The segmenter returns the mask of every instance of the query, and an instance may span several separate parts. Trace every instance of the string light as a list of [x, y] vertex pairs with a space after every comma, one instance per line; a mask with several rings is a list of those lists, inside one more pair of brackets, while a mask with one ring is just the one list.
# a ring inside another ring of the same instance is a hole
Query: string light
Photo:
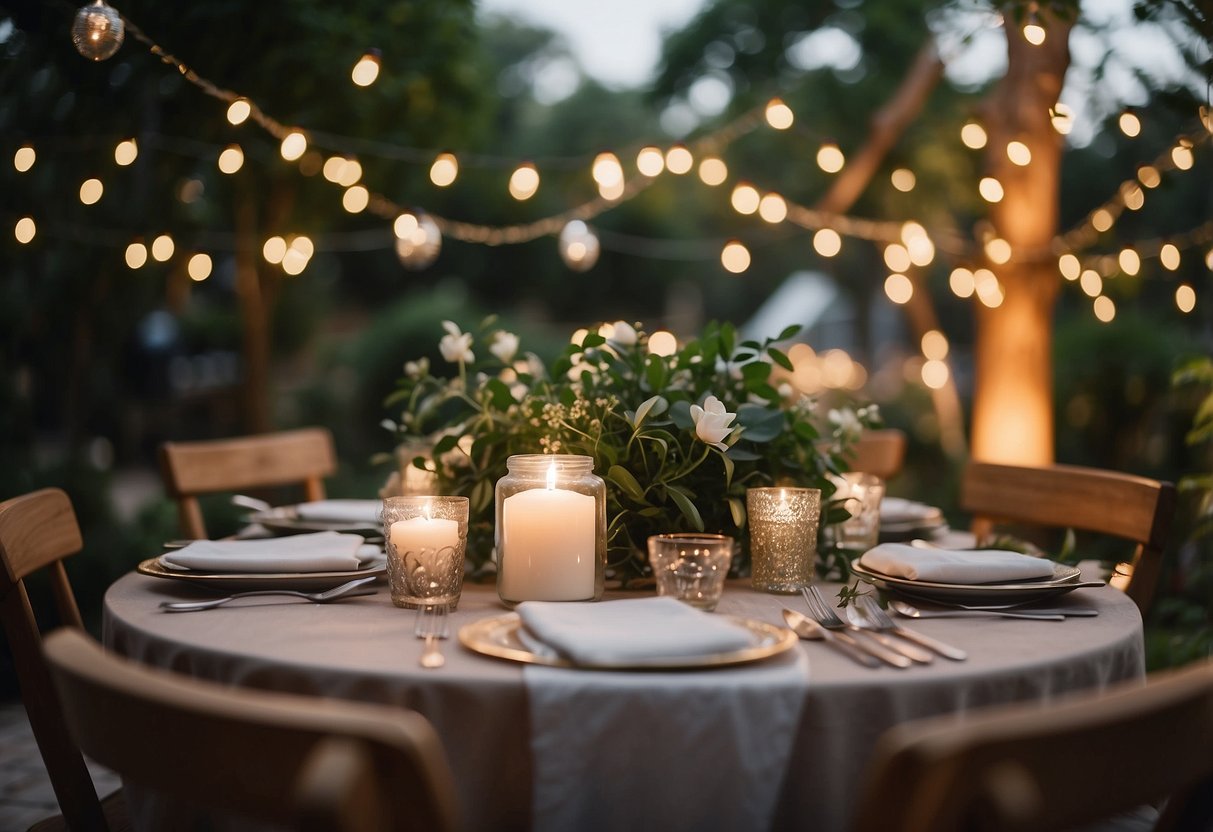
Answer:
[[824, 257], [832, 257], [838, 254], [841, 249], [842, 239], [838, 232], [831, 228], [824, 228], [819, 230], [814, 234], [812, 243], [815, 251], [820, 255]]
[[1013, 253], [1012, 248], [1009, 242], [1001, 238], [993, 237], [986, 242], [984, 246], [985, 255], [991, 262], [998, 265], [1002, 265], [1010, 261]]
[[222, 173], [230, 175], [236, 173], [242, 168], [244, 161], [244, 155], [242, 150], [239, 145], [233, 144], [223, 150], [220, 154], [217, 161], [218, 168]]
[[916, 176], [911, 170], [904, 168], [898, 168], [891, 172], [890, 178], [892, 186], [898, 191], [907, 193], [913, 190], [916, 184]]
[[1012, 164], [1023, 167], [1031, 164], [1032, 155], [1030, 150], [1025, 143], [1016, 140], [1008, 143], [1006, 147], [1006, 155]]
[[759, 216], [765, 221], [772, 224], [781, 223], [787, 216], [787, 202], [777, 193], [768, 193], [761, 198], [758, 209]]
[[1134, 276], [1139, 273], [1141, 266], [1141, 259], [1137, 252], [1132, 248], [1126, 247], [1119, 252], [1118, 259], [1118, 264], [1122, 272], [1130, 276]]
[[888, 275], [884, 283], [884, 291], [889, 300], [898, 305], [903, 305], [909, 302], [913, 295], [913, 284], [906, 275], [898, 273]]
[[1079, 284], [1083, 292], [1092, 298], [1100, 296], [1103, 290], [1103, 280], [1100, 274], [1096, 271], [1092, 269], [1085, 269], [1081, 274], [1079, 280]]
[[963, 144], [967, 147], [974, 150], [984, 148], [988, 140], [987, 134], [983, 127], [978, 123], [974, 121], [970, 121], [964, 125], [961, 130], [961, 139]]
[[282, 257], [281, 266], [284, 273], [290, 276], [296, 276], [305, 270], [315, 250], [313, 242], [305, 235], [296, 235], [290, 240]]
[[974, 279], [974, 291], [981, 303], [989, 308], [998, 308], [1002, 303], [1005, 296], [1002, 285], [995, 275], [991, 270], [983, 268], [977, 270], [973, 273]]
[[95, 178], [91, 178], [84, 181], [81, 185], [79, 192], [79, 198], [82, 203], [86, 205], [92, 205], [98, 202], [101, 198], [104, 191], [104, 187], [101, 181]]
[[246, 98], [240, 97], [232, 101], [227, 109], [226, 116], [230, 124], [234, 126], [238, 126], [248, 119], [251, 113], [251, 104]]
[[722, 249], [721, 258], [722, 266], [731, 273], [738, 274], [745, 272], [751, 264], [751, 256], [749, 251], [739, 240], [729, 240]]
[[1171, 151], [1171, 158], [1176, 168], [1183, 170], [1188, 170], [1194, 165], [1194, 157], [1190, 143], [1185, 143], [1181, 138], [1181, 142], [1174, 147]]
[[93, 4], [80, 8], [74, 19], [71, 32], [73, 42], [78, 52], [83, 56], [95, 61], [106, 60], [118, 51], [123, 42], [125, 32], [123, 20], [117, 11], [101, 0], [94, 0]]
[[962, 299], [971, 297], [974, 293], [976, 284], [974, 273], [969, 269], [962, 267], [957, 267], [950, 273], [949, 280], [949, 286], [954, 295]]
[[1115, 317], [1116, 313], [1115, 304], [1110, 298], [1105, 295], [1101, 295], [1093, 300], [1093, 311], [1097, 319], [1105, 323], [1110, 323]]
[[655, 177], [661, 174], [665, 167], [664, 155], [659, 148], [652, 146], [645, 146], [637, 153], [636, 165], [639, 173], [644, 176]]
[[612, 152], [604, 152], [598, 154], [593, 163], [591, 170], [592, 176], [598, 186], [599, 193], [604, 200], [616, 200], [622, 195], [624, 187], [624, 172], [618, 158]]
[[210, 255], [203, 253], [196, 253], [189, 258], [187, 265], [187, 273], [192, 280], [199, 282], [206, 280], [212, 272], [213, 265]]
[[1144, 206], [1145, 198], [1143, 190], [1135, 183], [1130, 182], [1123, 185], [1121, 191], [1121, 198], [1125, 207], [1132, 211], [1140, 210]]
[[163, 234], [156, 237], [153, 241], [151, 248], [151, 254], [154, 259], [159, 262], [166, 262], [171, 258], [175, 250], [175, 245], [173, 239], [168, 234]]
[[1065, 253], [1059, 259], [1059, 271], [1066, 280], [1071, 281], [1077, 280], [1081, 273], [1081, 263], [1079, 259], [1071, 253]]
[[573, 220], [565, 224], [558, 237], [558, 249], [562, 260], [569, 269], [578, 272], [585, 272], [592, 268], [598, 260], [600, 245], [598, 237], [587, 224], [579, 220]]
[[794, 124], [794, 114], [790, 107], [779, 98], [773, 98], [768, 103], [765, 110], [765, 117], [768, 125], [777, 130], [786, 130]]
[[355, 85], [362, 87], [369, 87], [378, 77], [380, 72], [381, 54], [378, 49], [371, 49], [362, 55], [352, 69], [351, 79]]
[[731, 206], [739, 213], [745, 215], [753, 214], [758, 210], [761, 199], [759, 192], [750, 184], [743, 182], [735, 186], [731, 196]]
[[520, 201], [524, 201], [530, 198], [537, 192], [540, 182], [539, 174], [533, 163], [523, 162], [513, 172], [509, 181], [509, 192], [511, 196]]
[[129, 244], [126, 249], [124, 257], [126, 265], [133, 270], [141, 268], [147, 263], [148, 257], [147, 247], [141, 242], [136, 241]]
[[1056, 133], [1063, 136], [1067, 136], [1072, 132], [1074, 119], [1073, 114], [1069, 107], [1058, 101], [1052, 109], [1050, 113], [1050, 121]]
[[369, 191], [363, 185], [353, 185], [345, 190], [342, 199], [342, 206], [348, 213], [355, 214], [360, 213], [367, 208], [369, 201]]
[[883, 258], [885, 263], [892, 272], [903, 272], [907, 270], [911, 267], [912, 263], [908, 250], [902, 245], [898, 243], [894, 243], [885, 247], [883, 253]]
[[307, 151], [307, 140], [305, 135], [301, 131], [293, 130], [285, 135], [282, 140], [280, 146], [280, 153], [283, 159], [287, 161], [294, 161], [300, 158]]
[[1167, 269], [1171, 271], [1177, 270], [1181, 262], [1181, 256], [1178, 247], [1171, 243], [1166, 243], [1160, 248], [1159, 255], [1160, 263]]
[[1105, 232], [1111, 228], [1114, 222], [1114, 218], [1111, 212], [1107, 209], [1101, 207], [1092, 213], [1090, 221], [1092, 227], [1099, 232]]
[[429, 173], [430, 179], [435, 186], [446, 188], [455, 182], [459, 172], [458, 160], [453, 153], [445, 152], [439, 154], [431, 165]]
[[1185, 314], [1192, 312], [1195, 307], [1196, 297], [1195, 291], [1192, 286], [1185, 283], [1177, 287], [1175, 294], [1175, 302], [1178, 309]]
[[33, 146], [27, 144], [18, 148], [14, 154], [13, 163], [14, 167], [17, 172], [22, 173], [29, 171], [33, 166], [36, 160], [36, 152]]
[[1207, 269], [1213, 270], [1213, 247], [1206, 252], [1204, 259], [1205, 263]]
[[836, 173], [844, 167], [845, 163], [845, 157], [841, 150], [836, 143], [831, 142], [827, 142], [818, 149], [816, 160], [819, 167], [824, 171], [828, 173]]
[[701, 160], [698, 169], [698, 176], [704, 184], [715, 187], [724, 183], [728, 177], [728, 169], [726, 163], [718, 157], [706, 157]]
[[659, 330], [654, 332], [649, 336], [648, 347], [650, 354], [662, 357], [668, 357], [674, 355], [678, 349], [677, 339], [672, 333], [664, 330]]
[[426, 268], [435, 261], [441, 251], [441, 233], [433, 218], [423, 211], [408, 211], [399, 215], [394, 222], [393, 229], [397, 238], [396, 253], [405, 269], [418, 270]]
[[950, 372], [946, 363], [941, 360], [931, 359], [924, 362], [921, 371], [921, 375], [924, 385], [931, 389], [939, 390], [946, 386], [950, 376]]
[[134, 162], [138, 155], [138, 147], [135, 139], [131, 138], [122, 141], [117, 144], [115, 148], [114, 155], [115, 162], [120, 166], [128, 166]]
[[1138, 179], [1143, 186], [1150, 189], [1156, 188], [1161, 182], [1161, 176], [1158, 170], [1151, 165], [1142, 165], [1138, 168], [1137, 175]]
[[268, 262], [275, 265], [281, 264], [286, 253], [287, 249], [287, 244], [284, 238], [280, 236], [272, 236], [264, 243], [262, 251], [264, 259]]
[[1130, 138], [1135, 138], [1141, 134], [1141, 122], [1136, 113], [1131, 110], [1126, 110], [1120, 114], [1118, 121], [1119, 128], [1124, 135]]
[[1022, 33], [1025, 40], [1030, 44], [1034, 46], [1041, 46], [1045, 41], [1047, 36], [1044, 28], [1034, 18], [1022, 27]]
[[920, 340], [921, 352], [927, 359], [941, 361], [947, 357], [949, 350], [949, 344], [945, 335], [939, 329], [931, 329], [924, 333]]
[[665, 158], [665, 167], [671, 174], [682, 175], [687, 173], [692, 169], [694, 162], [693, 154], [684, 144], [674, 144], [667, 152]]
[[993, 203], [997, 203], [1001, 201], [1005, 195], [1003, 187], [1000, 181], [992, 177], [984, 177], [979, 181], [978, 190], [980, 196], [988, 202]]
[[14, 235], [17, 242], [23, 245], [30, 243], [36, 235], [37, 230], [35, 222], [32, 217], [27, 216], [19, 219], [14, 227]]

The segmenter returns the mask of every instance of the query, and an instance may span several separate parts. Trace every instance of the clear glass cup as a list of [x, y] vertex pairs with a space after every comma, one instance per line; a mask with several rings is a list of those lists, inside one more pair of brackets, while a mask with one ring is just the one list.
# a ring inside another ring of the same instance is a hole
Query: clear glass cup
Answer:
[[498, 571], [497, 587], [500, 599], [510, 606], [528, 600], [563, 601], [596, 601], [603, 597], [606, 559], [606, 483], [593, 472], [593, 457], [568, 454], [511, 455], [507, 461], [508, 474], [497, 482], [495, 490], [496, 521], [495, 548]]
[[885, 482], [878, 476], [863, 472], [848, 472], [838, 477], [833, 478], [837, 488], [833, 499], [843, 501], [843, 506], [851, 515], [850, 519], [825, 527], [824, 532], [826, 540], [843, 549], [865, 552], [878, 544], [880, 529], [880, 508], [886, 489]]
[[693, 533], [672, 533], [649, 536], [648, 541], [648, 557], [653, 570], [659, 595], [673, 597], [690, 605], [706, 611], [714, 610], [723, 592], [724, 582], [730, 567], [735, 547], [734, 539], [725, 535]]
[[790, 487], [747, 488], [747, 506], [753, 588], [778, 593], [795, 593], [812, 582], [817, 554], [817, 539], [822, 494], [819, 489]]
[[407, 609], [441, 604], [454, 611], [460, 598], [464, 573], [469, 511], [469, 498], [458, 496], [402, 496], [384, 498], [383, 519], [387, 567], [391, 597], [396, 606]]

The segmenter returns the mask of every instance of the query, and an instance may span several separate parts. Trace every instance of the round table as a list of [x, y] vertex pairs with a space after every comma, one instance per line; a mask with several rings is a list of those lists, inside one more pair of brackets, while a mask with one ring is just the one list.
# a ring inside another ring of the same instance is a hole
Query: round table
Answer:
[[[114, 583], [105, 598], [104, 640], [109, 648], [144, 663], [232, 685], [402, 705], [426, 715], [442, 738], [456, 779], [465, 829], [526, 829], [540, 826], [533, 811], [536, 764], [525, 666], [467, 651], [453, 638], [443, 644], [447, 665], [435, 671], [418, 667], [421, 645], [413, 634], [414, 612], [393, 607], [385, 585], [376, 594], [324, 605], [281, 599], [249, 599], [211, 611], [172, 615], [156, 608], [161, 601], [213, 597], [213, 592], [183, 582], [131, 573]], [[903, 623], [968, 651], [968, 661], [937, 660], [904, 670], [864, 668], [820, 642], [798, 642], [810, 668], [798, 720], [770, 819], [770, 828], [844, 830], [873, 744], [882, 732], [901, 721], [1012, 701], [1046, 701], [1067, 691], [1101, 689], [1120, 680], [1144, 678], [1142, 623], [1137, 608], [1122, 592], [1107, 587], [1077, 590], [1057, 602], [1096, 608], [1098, 617], [1071, 617], [1059, 623], [996, 618], [923, 620]], [[729, 582], [717, 612], [783, 625], [781, 607], [805, 610], [800, 598], [754, 592], [746, 582]], [[493, 586], [467, 584], [451, 623], [453, 632], [468, 622], [505, 612]], [[747, 760], [698, 759], [690, 753], [684, 764], [703, 767], [726, 784], [729, 771], [746, 769]], [[633, 695], [643, 697], [645, 687], [679, 683], [679, 673], [643, 673]], [[619, 743], [628, 742], [628, 733], [644, 735], [644, 725], [619, 725]], [[800, 658], [790, 653], [752, 666]], [[721, 670], [692, 671], [701, 679]], [[822, 586], [829, 597], [838, 587]], [[605, 671], [563, 671], [594, 675]]]

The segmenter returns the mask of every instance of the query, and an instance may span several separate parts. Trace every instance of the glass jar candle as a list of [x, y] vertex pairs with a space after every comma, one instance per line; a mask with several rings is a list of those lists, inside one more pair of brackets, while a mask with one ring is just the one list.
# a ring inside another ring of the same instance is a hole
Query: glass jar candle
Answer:
[[590, 601], [602, 598], [606, 557], [605, 481], [593, 473], [593, 457], [578, 455], [534, 454], [514, 455], [507, 460], [508, 474], [497, 482], [495, 492], [496, 525], [495, 536], [498, 593], [502, 601], [510, 605], [529, 600], [560, 601]]

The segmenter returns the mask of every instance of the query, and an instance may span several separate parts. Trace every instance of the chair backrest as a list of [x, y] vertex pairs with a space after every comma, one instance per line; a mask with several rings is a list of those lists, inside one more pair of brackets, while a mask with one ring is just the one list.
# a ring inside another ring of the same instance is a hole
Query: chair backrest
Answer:
[[331, 432], [322, 428], [307, 428], [298, 430], [216, 440], [164, 443], [160, 449], [162, 471], [168, 493], [178, 504], [181, 532], [186, 538], [206, 538], [207, 532], [198, 499], [199, 495], [221, 492], [233, 492], [285, 485], [303, 485], [306, 500], [321, 500], [325, 495], [323, 478], [335, 472], [336, 464]]
[[904, 431], [889, 428], [864, 431], [854, 445], [852, 451], [851, 470], [873, 474], [887, 481], [899, 474], [902, 469], [906, 450], [907, 440]]
[[1167, 805], [1155, 830], [1208, 830], [1213, 822], [1213, 810], [1204, 799], [1213, 780], [1213, 661], [1155, 676], [1145, 687], [1135, 681], [1105, 694], [1079, 694], [1049, 703], [1007, 706], [970, 713], [959, 722], [953, 716], [904, 723], [890, 730], [877, 743], [858, 804], [853, 832], [1043, 832], [1072, 828], [1123, 813], [1167, 797]]
[[45, 568], [48, 572], [60, 623], [82, 629], [80, 614], [62, 560], [79, 552], [84, 544], [70, 499], [62, 490], [50, 488], [15, 497], [0, 503], [0, 619], [10, 647], [26, 712], [63, 816], [72, 829], [106, 829], [106, 825], [97, 793], [80, 751], [63, 724], [61, 708], [43, 655], [40, 631], [24, 581], [31, 573]]
[[1163, 553], [1176, 505], [1176, 492], [1173, 484], [1132, 475], [1086, 467], [1061, 465], [1026, 467], [970, 461], [963, 472], [960, 497], [961, 508], [973, 515], [972, 531], [980, 538], [989, 534], [995, 523], [1008, 522], [1043, 527], [1082, 530], [1124, 539], [1137, 544], [1131, 562], [1120, 567], [1128, 577], [1123, 587], [1144, 614], [1152, 602], [1162, 564]]
[[[44, 649], [62, 701], [67, 725], [85, 753], [119, 773], [127, 783], [136, 784], [201, 808], [263, 822], [298, 825], [300, 813], [299, 784], [306, 773], [315, 783], [314, 754], [326, 738], [341, 738], [370, 759], [388, 829], [452, 830], [455, 826], [455, 794], [445, 755], [433, 727], [420, 714], [400, 708], [226, 687], [143, 666], [107, 652], [86, 634], [65, 628], [46, 637]], [[366, 766], [345, 769], [344, 782], [361, 783]]]

